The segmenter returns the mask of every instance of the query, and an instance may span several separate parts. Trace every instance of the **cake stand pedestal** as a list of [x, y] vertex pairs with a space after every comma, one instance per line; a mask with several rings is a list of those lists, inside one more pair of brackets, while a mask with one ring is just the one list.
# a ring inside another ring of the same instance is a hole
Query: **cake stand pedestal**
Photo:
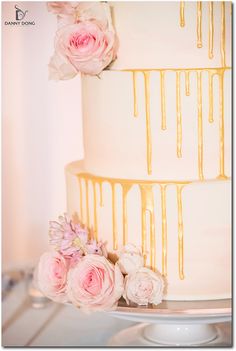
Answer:
[[140, 323], [124, 330], [115, 335], [109, 339], [108, 346], [201, 346], [231, 346], [231, 336], [226, 327], [231, 318], [231, 299], [223, 299], [225, 300], [193, 301], [165, 301], [158, 306], [136, 307], [127, 306], [124, 302], [119, 303], [118, 310], [108, 313], [115, 317]]

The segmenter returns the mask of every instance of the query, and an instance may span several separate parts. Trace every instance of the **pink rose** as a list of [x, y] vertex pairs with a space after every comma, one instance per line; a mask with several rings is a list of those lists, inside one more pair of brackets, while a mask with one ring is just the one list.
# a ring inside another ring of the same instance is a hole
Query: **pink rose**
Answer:
[[123, 292], [123, 277], [117, 265], [115, 266], [108, 261], [104, 256], [89, 254], [81, 259], [76, 266], [76, 267], [70, 270], [68, 276], [68, 295], [71, 301], [75, 306], [80, 307], [87, 311], [91, 310], [96, 311], [113, 309], [116, 305]]
[[[95, 21], [87, 21], [65, 26], [58, 30], [55, 42], [55, 52], [58, 59], [62, 57], [66, 58], [71, 65], [75, 67], [77, 71], [93, 75], [97, 75], [115, 59], [117, 50], [117, 39], [114, 31], [107, 29], [101, 22]], [[55, 70], [55, 66], [51, 65], [49, 67]]]
[[148, 305], [148, 303], [158, 305], [162, 301], [164, 286], [164, 282], [162, 277], [160, 273], [155, 272], [147, 268], [142, 267], [137, 271], [127, 275], [125, 278], [125, 287], [123, 296], [129, 305], [131, 301], [139, 305]]
[[141, 253], [141, 249], [140, 251], [136, 246], [131, 244], [126, 244], [122, 250], [119, 255], [119, 259], [117, 263], [119, 265], [120, 269], [123, 274], [128, 274], [139, 269], [139, 268], [143, 267], [144, 263], [144, 259]]
[[68, 300], [66, 292], [67, 278], [67, 263], [63, 256], [56, 252], [46, 252], [41, 256], [37, 267], [35, 273], [34, 278], [36, 284], [44, 295], [49, 298], [57, 302], [66, 303]]

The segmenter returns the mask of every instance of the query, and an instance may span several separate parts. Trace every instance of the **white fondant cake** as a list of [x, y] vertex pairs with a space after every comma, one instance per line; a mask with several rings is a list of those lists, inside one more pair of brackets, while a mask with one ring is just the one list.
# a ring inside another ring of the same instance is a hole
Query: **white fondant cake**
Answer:
[[73, 215], [77, 214], [81, 221], [95, 232], [97, 237], [107, 241], [109, 250], [118, 249], [125, 243], [130, 242], [141, 247], [146, 258], [146, 265], [159, 270], [166, 277], [167, 285], [165, 299], [193, 300], [229, 298], [231, 294], [231, 186], [230, 182], [231, 140], [231, 61], [231, 3], [185, 2], [115, 2], [110, 4], [119, 42], [118, 56], [110, 68], [100, 74], [100, 79], [95, 76], [82, 76], [84, 141], [85, 157], [83, 161], [72, 163], [66, 167], [68, 202], [68, 212]]

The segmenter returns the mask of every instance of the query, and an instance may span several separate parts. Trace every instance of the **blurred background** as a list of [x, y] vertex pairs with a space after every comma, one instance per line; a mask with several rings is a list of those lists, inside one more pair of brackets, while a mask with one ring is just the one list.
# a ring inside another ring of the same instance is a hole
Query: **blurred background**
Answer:
[[23, 11], [28, 11], [24, 19], [25, 23], [34, 21], [35, 25], [10, 25], [5, 23], [16, 21], [16, 11], [14, 2], [2, 2], [2, 103], [2, 139], [3, 181], [2, 185], [3, 193], [3, 228], [3, 269], [11, 269], [34, 265], [42, 252], [48, 249], [48, 222], [55, 219], [66, 210], [66, 192], [64, 170], [65, 165], [70, 162], [83, 157], [82, 127], [80, 89], [80, 77], [65, 81], [48, 81], [48, 64], [54, 50], [54, 38], [57, 27], [56, 16], [47, 11], [46, 2], [17, 2], [17, 6]]

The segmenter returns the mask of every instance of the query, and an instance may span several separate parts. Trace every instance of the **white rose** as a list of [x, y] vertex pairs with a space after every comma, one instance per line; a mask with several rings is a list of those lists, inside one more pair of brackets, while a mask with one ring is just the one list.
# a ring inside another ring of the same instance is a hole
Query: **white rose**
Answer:
[[157, 305], [161, 303], [162, 301], [164, 286], [164, 281], [160, 273], [155, 272], [147, 268], [143, 267], [137, 271], [127, 275], [125, 278], [125, 285], [123, 297], [124, 297], [127, 303], [133, 302], [139, 305], [148, 305], [148, 303]]
[[128, 274], [139, 269], [139, 268], [143, 267], [144, 263], [144, 259], [142, 255], [140, 250], [134, 245], [130, 244], [127, 244], [119, 254], [119, 258], [117, 264], [118, 264], [120, 269], [123, 274]]

